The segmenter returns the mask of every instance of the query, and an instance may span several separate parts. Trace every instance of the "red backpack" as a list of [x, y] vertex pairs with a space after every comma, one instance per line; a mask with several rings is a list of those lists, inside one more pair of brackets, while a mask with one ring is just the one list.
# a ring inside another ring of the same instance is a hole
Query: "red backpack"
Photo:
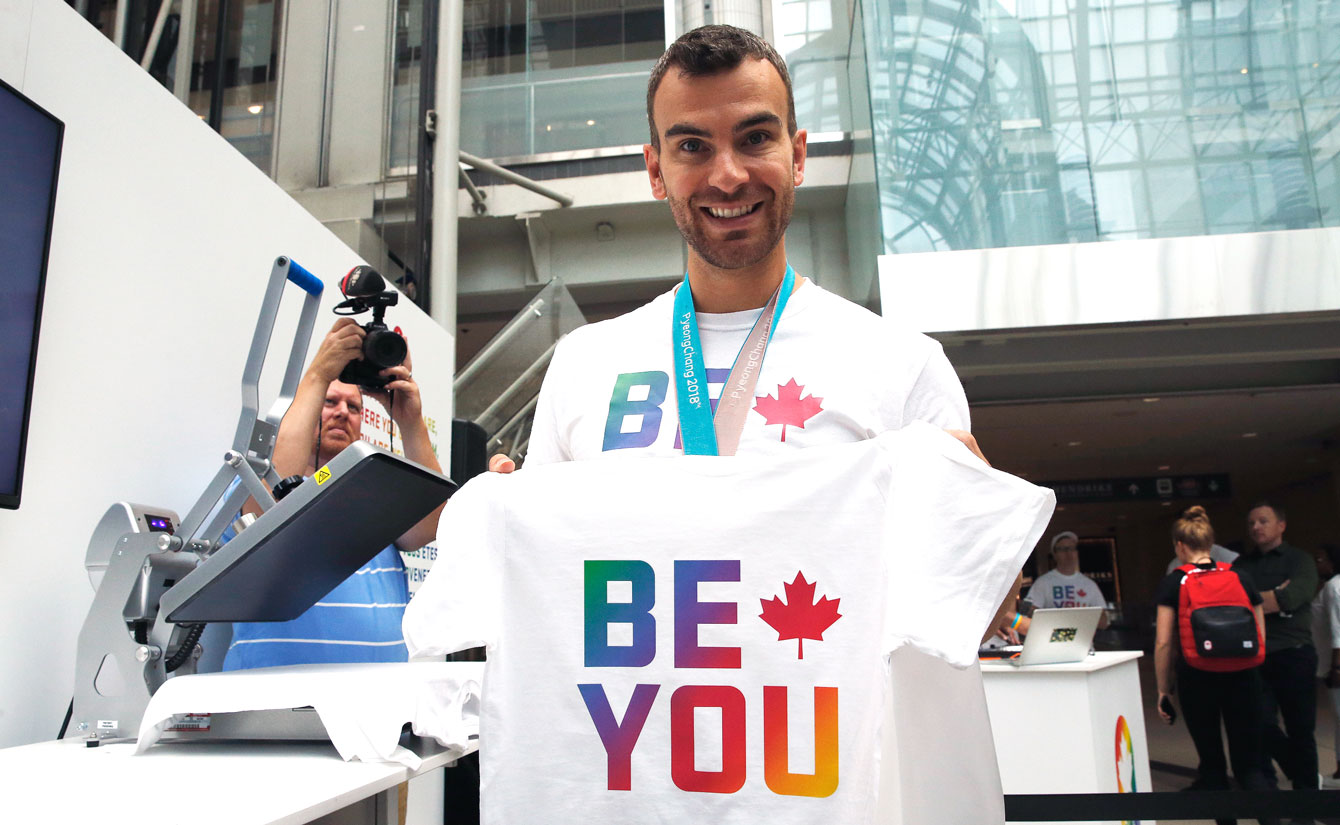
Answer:
[[1214, 672], [1232, 672], [1258, 666], [1265, 660], [1264, 641], [1250, 601], [1238, 576], [1224, 563], [1218, 561], [1211, 570], [1188, 564], [1177, 568], [1186, 573], [1180, 588], [1178, 618], [1181, 649], [1186, 663], [1198, 669]]

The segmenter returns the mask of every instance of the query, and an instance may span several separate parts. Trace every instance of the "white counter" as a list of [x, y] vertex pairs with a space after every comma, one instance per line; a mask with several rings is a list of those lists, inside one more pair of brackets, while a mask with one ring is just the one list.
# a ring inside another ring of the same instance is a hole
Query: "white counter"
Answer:
[[984, 661], [981, 666], [1004, 793], [1008, 794], [1113, 793], [1151, 790], [1148, 749], [1136, 661], [1143, 655], [1140, 651], [1098, 652], [1077, 663], [1026, 666]]
[[[115, 743], [87, 749], [78, 739], [35, 744], [0, 750], [0, 772], [7, 795], [5, 820], [15, 822], [90, 822], [109, 825], [298, 825], [368, 799], [366, 820], [373, 821], [379, 808], [390, 817], [375, 820], [396, 822], [397, 786], [411, 777], [432, 771], [452, 761], [445, 753], [425, 758], [417, 772], [391, 762], [344, 762], [329, 743], [254, 742], [160, 744], [136, 757], [134, 742]], [[426, 781], [441, 782], [440, 773]]]

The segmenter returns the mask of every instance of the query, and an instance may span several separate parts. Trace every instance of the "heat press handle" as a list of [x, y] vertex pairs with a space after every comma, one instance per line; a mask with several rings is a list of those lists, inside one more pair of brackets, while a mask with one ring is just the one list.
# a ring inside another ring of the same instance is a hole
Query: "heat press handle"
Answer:
[[321, 280], [303, 268], [290, 258], [288, 262], [287, 279], [292, 282], [311, 295], [320, 295], [324, 289], [324, 285]]

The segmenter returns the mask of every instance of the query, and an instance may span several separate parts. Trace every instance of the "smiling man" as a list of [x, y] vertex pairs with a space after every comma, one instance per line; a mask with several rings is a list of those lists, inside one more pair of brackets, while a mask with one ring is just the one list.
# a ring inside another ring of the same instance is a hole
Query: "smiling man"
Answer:
[[710, 57], [691, 68], [662, 61], [648, 97], [653, 141], [643, 149], [654, 197], [668, 201], [674, 219], [691, 250], [688, 275], [699, 312], [726, 312], [761, 307], [780, 283], [786, 267], [785, 232], [793, 214], [795, 186], [803, 182], [808, 134], [796, 128], [785, 65], [765, 57], [744, 60], [730, 70], [711, 72], [716, 67]]
[[[797, 124], [789, 75], [784, 61], [768, 43], [747, 31], [727, 26], [707, 26], [688, 32], [668, 48], [651, 73], [646, 99], [651, 141], [643, 148], [652, 195], [665, 202], [688, 247], [686, 276], [677, 287], [627, 315], [578, 328], [557, 346], [537, 406], [525, 465], [649, 455], [777, 455], [810, 446], [862, 441], [921, 420], [946, 429], [976, 453], [964, 391], [939, 343], [828, 292], [788, 265], [785, 234], [806, 167], [807, 135]], [[892, 658], [893, 677], [931, 700], [907, 702], [899, 711], [900, 743], [958, 741], [960, 749], [948, 772], [912, 753], [903, 756], [906, 807], [935, 810], [938, 822], [987, 822], [1002, 819], [999, 781], [979, 671], [962, 671], [924, 654], [906, 651]], [[490, 461], [490, 470], [509, 473], [516, 465], [501, 454]], [[692, 512], [693, 490], [680, 502], [665, 502]], [[805, 485], [807, 478], [778, 479], [778, 484]]]
[[[727, 26], [706, 26], [685, 34], [668, 49], [652, 71], [646, 98], [651, 141], [643, 148], [652, 195], [665, 202], [688, 247], [688, 268], [682, 284], [632, 313], [576, 330], [558, 346], [541, 392], [526, 462], [535, 464], [640, 453], [691, 454], [776, 453], [809, 445], [863, 440], [919, 420], [948, 429], [974, 450], [963, 389], [938, 342], [885, 320], [825, 290], [788, 266], [785, 233], [794, 212], [795, 187], [804, 181], [807, 134], [797, 127], [789, 75], [784, 61], [768, 43], [747, 31]], [[491, 469], [510, 470], [511, 459], [496, 455]]]

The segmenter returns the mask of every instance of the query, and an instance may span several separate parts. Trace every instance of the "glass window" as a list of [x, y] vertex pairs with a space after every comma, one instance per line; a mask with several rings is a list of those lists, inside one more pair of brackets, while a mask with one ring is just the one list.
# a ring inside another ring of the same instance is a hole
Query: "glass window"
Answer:
[[492, 158], [645, 142], [645, 86], [651, 65], [665, 48], [664, 5], [658, 0], [471, 0], [465, 3], [461, 148]]
[[[1330, 104], [1340, 93], [1340, 4], [1275, 0], [1115, 0], [1083, 4], [1052, 0], [1018, 0], [1005, 4], [977, 4], [951, 0], [867, 0], [861, 7], [884, 251], [897, 252], [1340, 225], [1340, 107]], [[1085, 34], [1085, 49], [1075, 48], [1076, 32]]]

